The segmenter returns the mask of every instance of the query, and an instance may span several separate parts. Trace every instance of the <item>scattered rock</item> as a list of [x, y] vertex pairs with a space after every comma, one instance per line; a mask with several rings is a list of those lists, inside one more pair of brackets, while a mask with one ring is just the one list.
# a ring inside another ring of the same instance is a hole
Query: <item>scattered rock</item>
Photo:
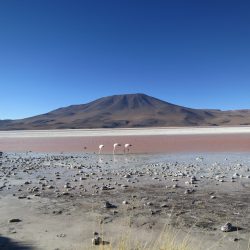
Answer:
[[112, 208], [116, 208], [118, 207], [112, 204], [108, 201], [105, 201], [104, 206], [104, 208], [108, 208], [106, 209]]
[[22, 221], [23, 220], [16, 218], [12, 218], [14, 219], [10, 219], [9, 222], [10, 223], [17, 223]]
[[102, 243], [102, 239], [97, 232], [94, 232], [94, 238], [92, 238], [92, 244], [95, 245], [100, 245]]
[[227, 222], [226, 224], [221, 227], [221, 231], [224, 232], [228, 232], [232, 231], [233, 228], [231, 223]]

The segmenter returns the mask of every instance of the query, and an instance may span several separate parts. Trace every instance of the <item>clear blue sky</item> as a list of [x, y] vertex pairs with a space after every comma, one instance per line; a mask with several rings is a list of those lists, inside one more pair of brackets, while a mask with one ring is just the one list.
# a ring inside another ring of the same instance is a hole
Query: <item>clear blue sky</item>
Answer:
[[174, 103], [195, 108], [250, 109], [250, 0], [170, 0], [66, 0], [1, 0], [0, 8], [0, 119], [25, 117], [46, 112], [63, 106], [85, 103], [103, 96], [126, 93], [144, 93]]

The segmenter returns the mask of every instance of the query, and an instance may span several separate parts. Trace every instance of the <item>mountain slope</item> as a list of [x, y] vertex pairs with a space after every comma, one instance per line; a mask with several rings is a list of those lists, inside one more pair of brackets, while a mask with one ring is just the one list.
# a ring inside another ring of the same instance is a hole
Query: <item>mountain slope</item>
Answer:
[[141, 127], [164, 126], [193, 126], [238, 125], [246, 125], [250, 124], [250, 110], [231, 111], [209, 110], [193, 109], [180, 106], [169, 103], [144, 94], [127, 94], [125, 95], [117, 95], [101, 98], [86, 104], [78, 105], [74, 105], [67, 107], [57, 109], [48, 113], [28, 118], [17, 120], [0, 120], [0, 130], [29, 129], [52, 129], [75, 128], [104, 128], [127, 127]]

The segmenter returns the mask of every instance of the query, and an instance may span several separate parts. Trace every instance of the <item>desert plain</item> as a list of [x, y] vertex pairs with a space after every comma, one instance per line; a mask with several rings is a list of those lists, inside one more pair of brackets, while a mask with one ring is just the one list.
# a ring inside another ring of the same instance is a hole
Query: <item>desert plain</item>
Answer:
[[[3, 154], [0, 160], [0, 249], [99, 249], [103, 247], [118, 249], [121, 244], [128, 245], [127, 249], [159, 249], [165, 241], [188, 245], [186, 249], [250, 249], [250, 126], [238, 127], [169, 128], [131, 129], [115, 129], [32, 131], [0, 131], [0, 150]], [[95, 231], [101, 239], [98, 246], [92, 245]], [[230, 222], [229, 232], [222, 232], [222, 226]], [[124, 153], [123, 146], [127, 143], [131, 144], [129, 152]], [[113, 143], [120, 143], [122, 147], [118, 147], [113, 155]], [[98, 153], [100, 144], [105, 145], [100, 154]]]

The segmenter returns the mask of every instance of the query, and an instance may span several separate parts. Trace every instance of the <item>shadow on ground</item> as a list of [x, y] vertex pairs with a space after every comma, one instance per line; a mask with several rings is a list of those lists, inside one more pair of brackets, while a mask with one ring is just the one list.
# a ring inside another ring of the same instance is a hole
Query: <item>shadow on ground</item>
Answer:
[[4, 237], [0, 235], [0, 249], [3, 250], [35, 250], [35, 248], [34, 248], [30, 245], [23, 243], [17, 242], [11, 239], [12, 238]]

